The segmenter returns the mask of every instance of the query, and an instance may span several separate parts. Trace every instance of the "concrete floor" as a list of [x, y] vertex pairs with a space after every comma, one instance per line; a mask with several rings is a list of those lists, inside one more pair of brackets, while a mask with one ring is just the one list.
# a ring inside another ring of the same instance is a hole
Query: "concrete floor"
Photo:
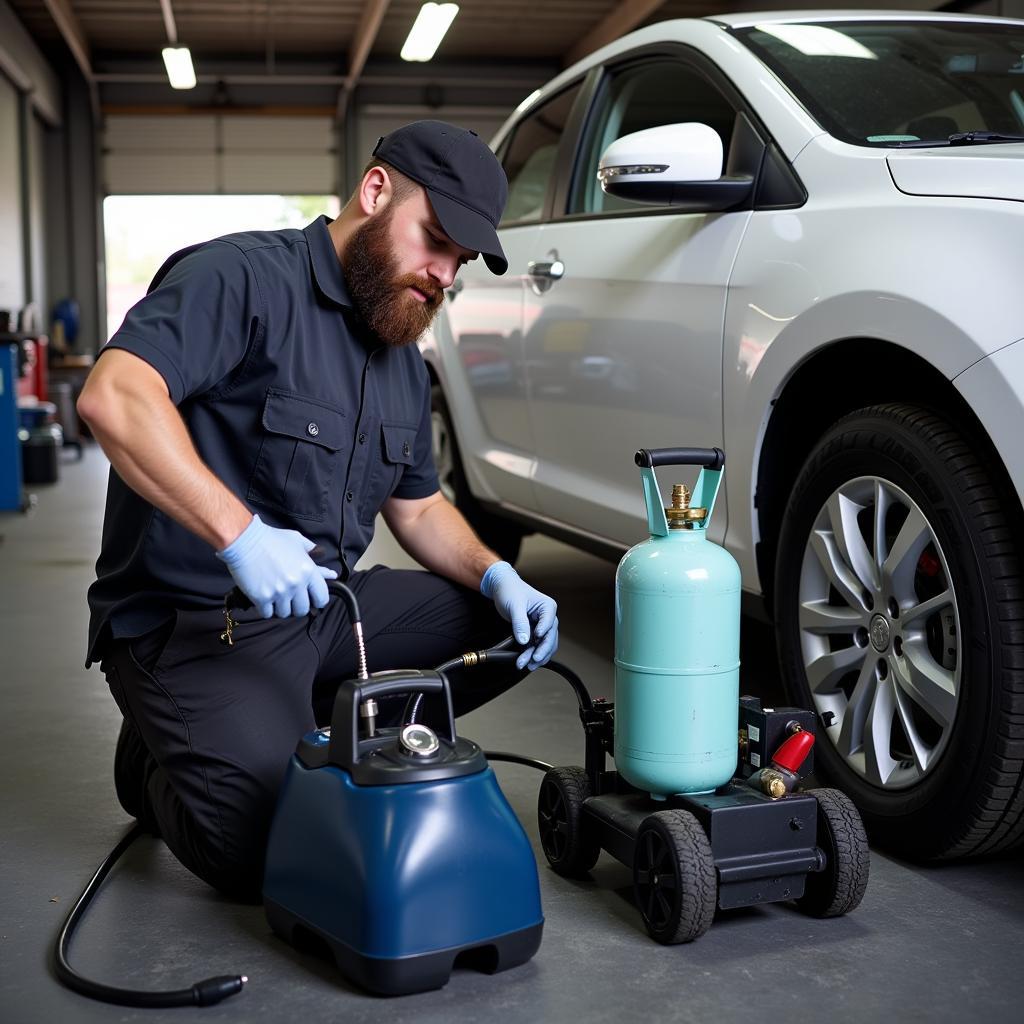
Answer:
[[[0, 517], [0, 790], [3, 810], [0, 834], [0, 1020], [14, 1024], [39, 1021], [375, 1021], [458, 1024], [485, 1018], [502, 1022], [707, 1021], [969, 1021], [1019, 1019], [1020, 932], [1024, 922], [1024, 857], [930, 869], [906, 864], [873, 850], [870, 885], [861, 907], [846, 918], [817, 922], [782, 904], [719, 915], [709, 934], [690, 946], [662, 947], [650, 941], [630, 900], [630, 872], [604, 855], [588, 882], [570, 882], [540, 868], [546, 932], [539, 954], [526, 966], [494, 977], [459, 970], [441, 992], [384, 1001], [355, 991], [324, 963], [296, 953], [270, 933], [260, 909], [226, 902], [181, 868], [158, 840], [141, 840], [95, 903], [72, 948], [72, 962], [95, 978], [137, 988], [181, 986], [217, 973], [246, 973], [251, 980], [242, 994], [207, 1010], [143, 1011], [100, 1005], [64, 990], [53, 977], [50, 949], [66, 912], [94, 868], [129, 823], [115, 799], [109, 764], [120, 718], [97, 669], [83, 669], [87, 587], [93, 576], [105, 489], [106, 462], [95, 448], [80, 463], [63, 464], [60, 484], [40, 490], [33, 515]], [[529, 539], [520, 566], [523, 576], [560, 600], [561, 658], [579, 672], [594, 693], [612, 696], [612, 566], [540, 537]], [[582, 736], [570, 691], [557, 677], [539, 672], [512, 693], [460, 721], [460, 731], [486, 747], [514, 750], [558, 764], [582, 763]], [[744, 622], [744, 690], [772, 696], [773, 657], [763, 627]], [[535, 808], [539, 774], [525, 767], [495, 765], [502, 786], [536, 846]], [[408, 564], [387, 536], [379, 536], [369, 558], [394, 564]]]

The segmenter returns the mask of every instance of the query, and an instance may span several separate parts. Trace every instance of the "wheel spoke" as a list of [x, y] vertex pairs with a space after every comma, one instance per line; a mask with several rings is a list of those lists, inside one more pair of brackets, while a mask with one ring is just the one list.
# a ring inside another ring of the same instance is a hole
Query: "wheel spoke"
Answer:
[[924, 639], [906, 640], [904, 647], [904, 657], [897, 660], [896, 682], [900, 689], [934, 721], [945, 729], [952, 725], [957, 706], [957, 685], [954, 672], [939, 665], [931, 654]]
[[882, 566], [882, 580], [901, 605], [912, 605], [915, 601], [914, 579], [920, 554], [933, 540], [932, 532], [924, 516], [916, 507], [912, 507], [895, 540], [889, 553]]
[[919, 773], [923, 775], [927, 769], [931, 760], [932, 752], [922, 739], [911, 712], [909, 697], [901, 685], [898, 675], [895, 679], [895, 687], [894, 692], [896, 707], [896, 714], [910, 745], [915, 765]]
[[850, 607], [864, 608], [861, 585], [855, 573], [846, 563], [831, 531], [816, 529], [810, 538], [810, 545], [828, 580]]
[[904, 629], [918, 620], [925, 620], [936, 612], [948, 606], [954, 606], [953, 592], [948, 589], [925, 601], [900, 611], [900, 618]]
[[865, 659], [843, 715], [836, 746], [840, 754], [848, 760], [862, 750], [864, 742], [864, 729], [874, 696], [877, 679], [874, 663]]
[[886, 539], [886, 522], [888, 511], [893, 502], [893, 497], [888, 490], [880, 480], [876, 480], [874, 486], [874, 517], [873, 521], [874, 563], [877, 568], [877, 579], [882, 580], [882, 567], [889, 552]]
[[864, 733], [864, 769], [867, 780], [877, 785], [884, 785], [898, 765], [890, 753], [890, 741], [895, 709], [894, 686], [891, 677], [884, 680], [877, 680]]
[[862, 588], [877, 592], [879, 585], [878, 574], [872, 556], [862, 535], [858, 521], [858, 514], [863, 510], [864, 506], [839, 490], [831, 496], [828, 503], [828, 512], [837, 546], [845, 564], [853, 570]]
[[807, 678], [812, 693], [816, 695], [827, 695], [835, 692], [841, 679], [846, 675], [859, 667], [866, 657], [865, 651], [858, 647], [852, 646], [840, 650], [821, 655], [809, 663], [806, 667]]
[[860, 625], [867, 625], [868, 613], [858, 607], [830, 605], [825, 599], [803, 602], [800, 607], [799, 622], [801, 629], [815, 635], [852, 635]]
[[656, 894], [658, 905], [661, 911], [661, 916], [659, 924], [664, 925], [670, 920], [672, 913], [672, 908], [660, 886], [654, 890]]

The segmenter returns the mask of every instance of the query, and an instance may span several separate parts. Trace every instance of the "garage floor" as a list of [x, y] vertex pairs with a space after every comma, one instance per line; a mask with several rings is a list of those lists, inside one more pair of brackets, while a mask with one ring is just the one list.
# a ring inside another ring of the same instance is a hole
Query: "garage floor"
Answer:
[[[40, 1021], [376, 1021], [456, 1024], [485, 1018], [501, 1022], [831, 1020], [966, 1021], [1015, 1018], [1019, 1013], [1020, 934], [1024, 921], [1024, 858], [933, 868], [913, 867], [873, 850], [871, 881], [862, 907], [845, 919], [809, 920], [783, 904], [719, 915], [709, 934], [693, 945], [664, 948], [650, 941], [631, 902], [628, 870], [604, 855], [589, 882], [571, 882], [540, 870], [547, 930], [538, 956], [525, 967], [492, 977], [459, 970], [440, 992], [385, 1001], [353, 991], [324, 963], [298, 955], [271, 934], [259, 909], [226, 902], [181, 869], [158, 840], [141, 840], [95, 904], [72, 949], [72, 961], [92, 977], [138, 988], [180, 986], [217, 973], [246, 973], [251, 980], [241, 995], [205, 1011], [139, 1011], [96, 1004], [60, 988], [51, 971], [51, 947], [63, 917], [89, 875], [129, 823], [115, 800], [109, 763], [120, 718], [97, 669], [84, 671], [85, 591], [93, 575], [105, 489], [106, 462], [94, 447], [81, 463], [63, 464], [61, 484], [41, 490], [34, 515], [0, 517], [0, 790], [3, 808], [0, 835], [0, 1019], [11, 1024]], [[612, 566], [540, 537], [529, 539], [520, 565], [524, 576], [559, 599], [562, 628], [561, 658], [581, 674], [595, 694], [612, 695]], [[556, 676], [540, 672], [512, 693], [461, 721], [461, 731], [486, 747], [514, 750], [558, 764], [582, 763], [582, 737], [570, 691]], [[763, 627], [744, 622], [744, 690], [772, 696], [772, 662]], [[521, 766], [495, 765], [505, 791], [536, 845], [535, 806], [539, 774]], [[389, 538], [381, 536], [370, 554], [376, 561], [408, 564]]]

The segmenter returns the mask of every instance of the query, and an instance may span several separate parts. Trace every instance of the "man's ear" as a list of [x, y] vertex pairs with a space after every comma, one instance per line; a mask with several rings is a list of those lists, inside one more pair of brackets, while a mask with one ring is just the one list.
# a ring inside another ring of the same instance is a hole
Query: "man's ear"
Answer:
[[358, 194], [358, 198], [361, 211], [364, 215], [369, 216], [381, 211], [386, 207], [393, 194], [392, 184], [386, 170], [376, 165], [366, 172], [362, 180]]

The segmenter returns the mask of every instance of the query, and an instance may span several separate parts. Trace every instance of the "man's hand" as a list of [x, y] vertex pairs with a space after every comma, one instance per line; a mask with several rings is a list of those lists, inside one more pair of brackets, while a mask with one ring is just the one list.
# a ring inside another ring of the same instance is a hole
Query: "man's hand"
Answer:
[[315, 544], [296, 531], [269, 527], [254, 515], [250, 524], [237, 539], [216, 554], [227, 566], [236, 584], [258, 609], [263, 618], [308, 615], [311, 605], [321, 609], [328, 603], [329, 595], [325, 580], [336, 578], [336, 572], [313, 562], [308, 553]]
[[554, 654], [558, 644], [557, 602], [525, 583], [509, 563], [501, 561], [490, 566], [485, 573], [479, 589], [483, 595], [492, 599], [498, 611], [512, 625], [514, 637], [521, 646], [530, 643], [517, 659], [516, 666], [521, 669], [527, 666], [531, 672], [544, 665]]

